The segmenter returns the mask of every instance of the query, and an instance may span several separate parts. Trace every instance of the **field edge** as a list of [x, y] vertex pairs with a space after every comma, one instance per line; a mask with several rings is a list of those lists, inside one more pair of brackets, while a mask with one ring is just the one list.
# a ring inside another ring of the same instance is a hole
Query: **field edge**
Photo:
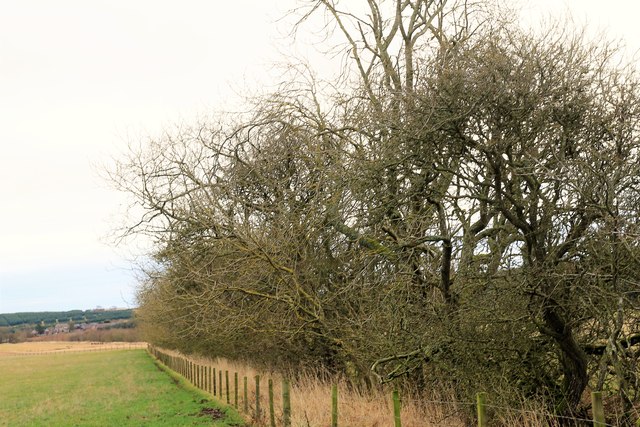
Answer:
[[214, 408], [220, 410], [225, 416], [225, 418], [219, 421], [225, 422], [227, 426], [250, 427], [249, 425], [242, 415], [234, 408], [232, 406], [226, 405], [209, 393], [202, 390], [193, 385], [184, 377], [171, 369], [147, 351], [144, 351], [153, 362], [157, 368], [167, 374], [177, 386], [211, 403]]

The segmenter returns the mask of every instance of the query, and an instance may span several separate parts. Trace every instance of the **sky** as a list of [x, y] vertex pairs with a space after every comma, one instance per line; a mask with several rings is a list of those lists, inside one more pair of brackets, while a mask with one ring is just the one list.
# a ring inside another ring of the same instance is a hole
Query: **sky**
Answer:
[[[136, 282], [135, 258], [144, 255], [145, 241], [131, 241], [115, 246], [112, 232], [122, 224], [122, 215], [131, 200], [111, 187], [103, 172], [126, 153], [128, 143], [136, 143], [180, 123], [188, 123], [213, 112], [232, 110], [240, 105], [241, 95], [275, 84], [279, 75], [273, 65], [284, 61], [284, 56], [297, 57], [313, 51], [302, 36], [295, 45], [287, 37], [287, 22], [278, 19], [298, 3], [294, 0], [174, 1], [142, 0], [40, 0], [0, 1], [0, 313], [28, 311], [51, 311], [105, 307], [134, 307]], [[570, 11], [578, 25], [583, 24], [624, 40], [632, 51], [640, 49], [640, 29], [634, 22], [640, 11], [640, 2], [633, 0], [608, 0], [604, 8], [601, 0], [523, 0], [523, 20], [535, 26], [539, 19]]]

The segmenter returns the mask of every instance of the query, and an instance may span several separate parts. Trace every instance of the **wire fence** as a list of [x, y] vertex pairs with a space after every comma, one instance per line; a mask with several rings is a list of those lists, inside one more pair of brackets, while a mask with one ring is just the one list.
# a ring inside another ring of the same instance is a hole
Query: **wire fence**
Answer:
[[[291, 391], [288, 379], [283, 379], [280, 386], [281, 396], [274, 400], [274, 390], [272, 378], [268, 378], [266, 382], [258, 374], [250, 379], [237, 373], [217, 368], [212, 363], [199, 361], [178, 353], [148, 345], [148, 352], [159, 362], [198, 388], [230, 406], [232, 405], [252, 421], [254, 425], [275, 427], [280, 426], [291, 427]], [[429, 418], [420, 425], [447, 426], [462, 426], [475, 425], [482, 427], [498, 425], [551, 426], [572, 424], [605, 427], [619, 425], [606, 421], [601, 393], [597, 392], [592, 393], [592, 418], [554, 414], [538, 410], [514, 408], [488, 403], [486, 393], [478, 393], [475, 402], [417, 399], [407, 396], [402, 398], [395, 389], [392, 394], [390, 413], [394, 421], [394, 427], [402, 427], [403, 409], [409, 403], [422, 408], [431, 407]], [[338, 398], [337, 387], [333, 384], [330, 394], [325, 396], [327, 408], [331, 407], [331, 413], [327, 411], [326, 420], [322, 425], [337, 427], [341, 424], [341, 408], [348, 406], [349, 402], [340, 402]], [[354, 425], [349, 422], [343, 425]], [[364, 422], [358, 425], [368, 425]], [[307, 419], [307, 425], [311, 425]]]

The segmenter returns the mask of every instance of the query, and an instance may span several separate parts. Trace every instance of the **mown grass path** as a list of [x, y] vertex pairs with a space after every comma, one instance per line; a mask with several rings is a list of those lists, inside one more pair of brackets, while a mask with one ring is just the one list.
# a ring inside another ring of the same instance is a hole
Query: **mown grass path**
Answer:
[[158, 368], [150, 356], [144, 350], [120, 350], [103, 352], [56, 354], [29, 356], [0, 356], [0, 426], [211, 426], [223, 426], [242, 425], [242, 420], [237, 414], [225, 412], [185, 382], [174, 378]]

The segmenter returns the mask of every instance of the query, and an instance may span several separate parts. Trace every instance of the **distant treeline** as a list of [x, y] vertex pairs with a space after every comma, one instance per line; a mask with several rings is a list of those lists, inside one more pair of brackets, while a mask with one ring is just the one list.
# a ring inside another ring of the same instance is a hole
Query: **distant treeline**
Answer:
[[0, 326], [13, 326], [23, 324], [36, 324], [42, 321], [46, 324], [55, 323], [57, 319], [58, 322], [66, 322], [70, 319], [76, 322], [101, 322], [109, 320], [128, 319], [133, 317], [133, 309], [124, 309], [122, 310], [76, 310], [57, 312], [26, 312], [18, 313], [0, 314]]

